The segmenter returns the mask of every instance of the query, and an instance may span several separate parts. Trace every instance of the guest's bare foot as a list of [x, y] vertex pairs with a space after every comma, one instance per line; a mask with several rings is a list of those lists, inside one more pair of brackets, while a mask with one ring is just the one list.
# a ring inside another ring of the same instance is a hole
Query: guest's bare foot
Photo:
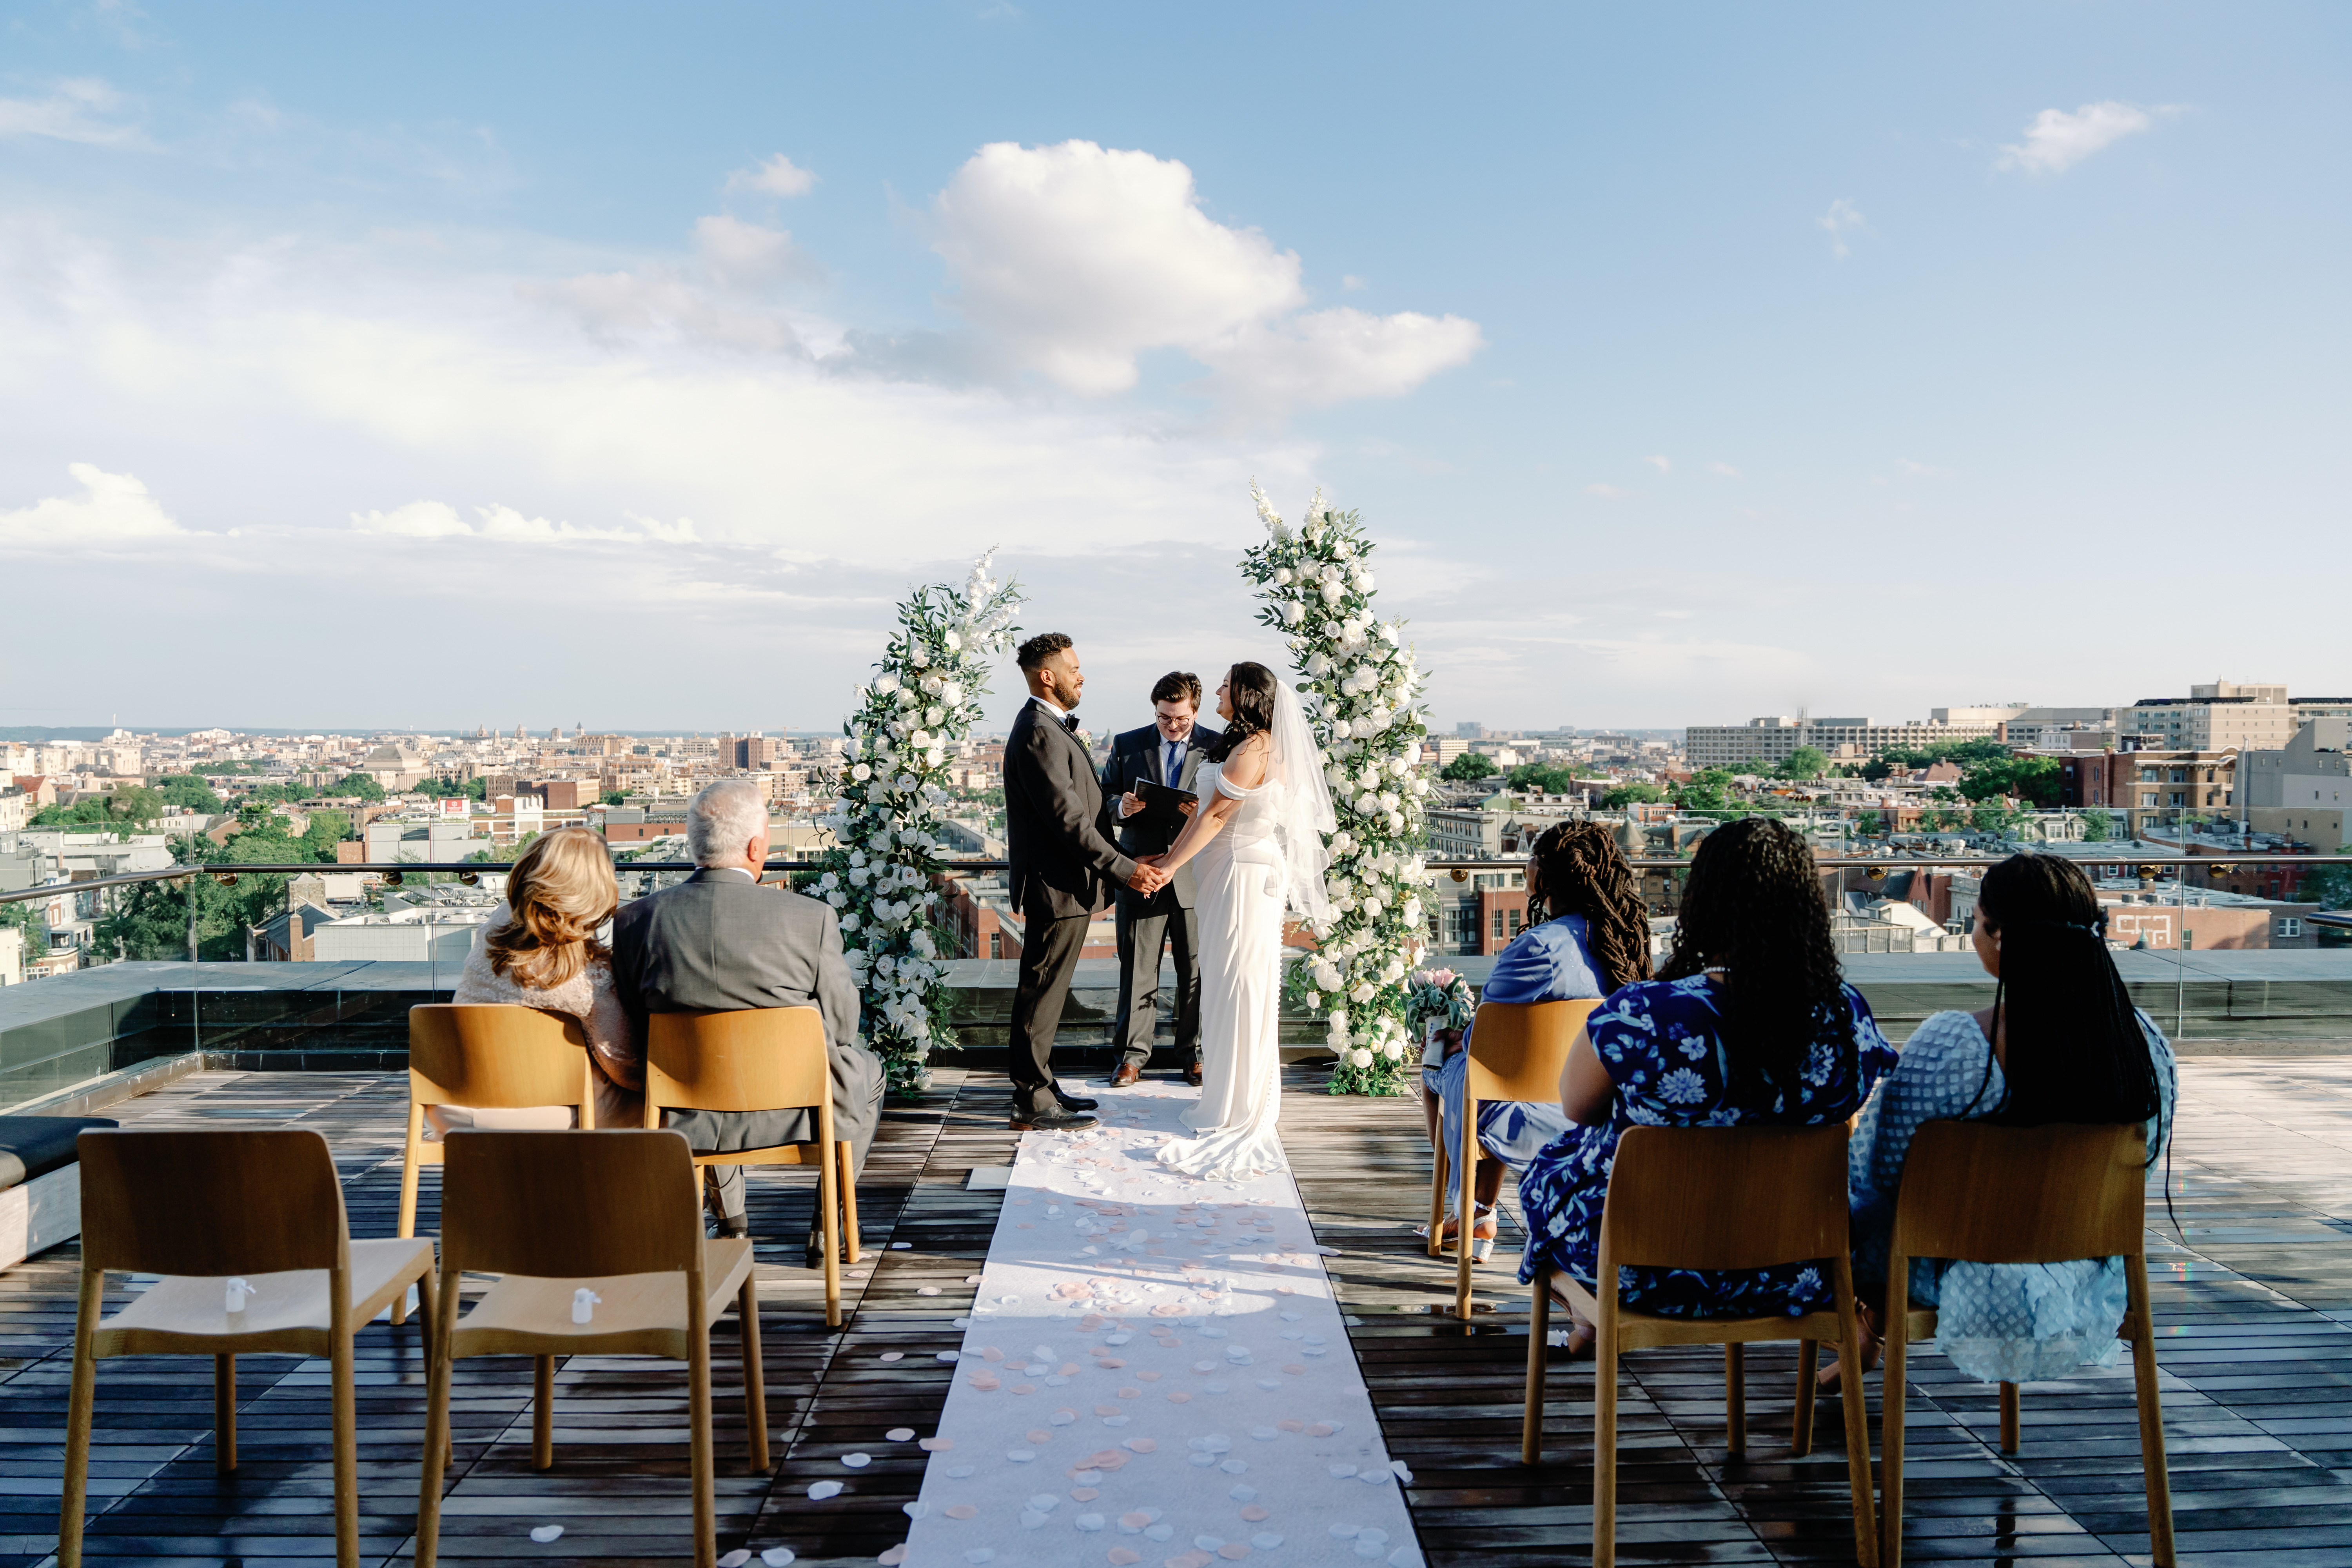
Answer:
[[[1857, 1304], [1858, 1348], [1862, 1370], [1865, 1373], [1877, 1369], [1882, 1359], [1884, 1345], [1878, 1333], [1875, 1316], [1867, 1307]], [[1822, 1393], [1835, 1394], [1841, 1390], [1843, 1364], [1841, 1361], [1833, 1359], [1817, 1372], [1817, 1385]]]
[[1562, 1345], [1563, 1358], [1571, 1362], [1585, 1359], [1591, 1354], [1597, 1333], [1595, 1327], [1584, 1320], [1574, 1307], [1549, 1279], [1547, 1289], [1556, 1310], [1567, 1315], [1571, 1325]]

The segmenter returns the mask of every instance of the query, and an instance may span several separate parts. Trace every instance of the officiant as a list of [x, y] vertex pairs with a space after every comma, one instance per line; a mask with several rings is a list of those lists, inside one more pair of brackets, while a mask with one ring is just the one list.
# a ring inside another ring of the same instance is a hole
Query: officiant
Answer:
[[[1187, 1083], [1201, 1084], [1201, 974], [1198, 955], [1194, 873], [1189, 866], [1178, 868], [1169, 885], [1150, 895], [1121, 888], [1116, 900], [1116, 933], [1120, 971], [1118, 1005], [1111, 1037], [1123, 1053], [1108, 1081], [1114, 1089], [1137, 1083], [1152, 1052], [1159, 1012], [1162, 952], [1172, 947], [1175, 975], [1174, 1033]], [[1180, 671], [1163, 676], [1151, 689], [1155, 723], [1116, 735], [1102, 778], [1103, 830], [1130, 858], [1165, 852], [1198, 804], [1194, 779], [1202, 761], [1221, 732], [1196, 724], [1202, 687], [1197, 675]], [[1180, 791], [1195, 798], [1172, 801], [1160, 790]]]

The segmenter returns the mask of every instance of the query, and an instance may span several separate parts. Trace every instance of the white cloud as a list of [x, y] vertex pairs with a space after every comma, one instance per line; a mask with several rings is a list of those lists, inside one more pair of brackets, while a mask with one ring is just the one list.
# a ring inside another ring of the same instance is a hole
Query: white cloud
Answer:
[[1740, 469], [1727, 463], [1716, 459], [1707, 465], [1709, 472], [1719, 477], [1736, 479], [1743, 477]]
[[527, 517], [513, 508], [496, 503], [474, 508], [479, 526], [466, 521], [452, 506], [438, 501], [418, 500], [388, 511], [352, 512], [352, 526], [361, 532], [414, 539], [478, 538], [504, 542], [543, 543], [601, 542], [685, 543], [697, 542], [692, 521], [682, 519], [675, 525], [632, 516], [644, 532], [619, 528], [582, 528], [566, 521], [552, 521], [543, 517]]
[[819, 180], [818, 174], [796, 165], [784, 153], [777, 153], [754, 168], [734, 171], [727, 177], [726, 189], [730, 192], [746, 190], [783, 198], [796, 197], [809, 193]]
[[188, 536], [134, 476], [108, 473], [91, 463], [69, 463], [68, 473], [84, 488], [81, 495], [45, 498], [19, 510], [0, 510], [0, 547], [68, 550], [82, 546], [103, 546]]
[[1475, 321], [1407, 312], [1381, 317], [1345, 309], [1298, 314], [1308, 301], [1297, 253], [1280, 250], [1258, 229], [1226, 226], [1203, 214], [1192, 171], [1182, 163], [1075, 140], [1047, 148], [992, 143], [966, 163], [935, 201], [933, 242], [958, 289], [947, 302], [1016, 362], [1074, 391], [1098, 395], [1129, 389], [1139, 380], [1139, 354], [1172, 347], [1211, 367], [1210, 385], [1227, 400], [1270, 409], [1365, 396], [1396, 396], [1475, 353], [1484, 342]]
[[701, 217], [695, 226], [694, 234], [698, 258], [717, 281], [734, 288], [761, 288], [790, 280], [816, 280], [823, 272], [794, 243], [790, 232], [746, 223], [726, 214]]
[[1841, 260], [1845, 258], [1852, 253], [1845, 236], [1850, 232], [1868, 229], [1867, 218], [1850, 202], [1843, 197], [1833, 200], [1826, 213], [1814, 222], [1830, 235], [1832, 255]]
[[1346, 291], [1357, 291], [1369, 289], [1370, 285], [1369, 279], [1350, 274], [1342, 277], [1342, 289]]
[[1584, 493], [1604, 500], [1622, 500], [1632, 494], [1630, 490], [1605, 483], [1596, 482], [1586, 486]]
[[2126, 136], [2149, 130], [2153, 122], [2147, 111], [2116, 100], [2084, 104], [2072, 113], [2053, 108], [2041, 111], [2024, 132], [2022, 143], [2003, 144], [1995, 168], [2038, 174], [2058, 174]]
[[143, 145], [143, 139], [135, 126], [96, 119], [93, 115], [116, 108], [121, 97], [110, 85], [98, 79], [76, 79], [60, 82], [47, 97], [37, 100], [0, 98], [0, 137], [34, 136], [85, 144], [118, 146]]
[[1668, 457], [1662, 455], [1650, 455], [1641, 460], [1655, 467], [1662, 475], [1671, 475], [1672, 466]]
[[1927, 479], [1949, 479], [1955, 477], [1952, 469], [1927, 465], [1905, 458], [1898, 457], [1895, 460], [1896, 469], [1906, 477]]

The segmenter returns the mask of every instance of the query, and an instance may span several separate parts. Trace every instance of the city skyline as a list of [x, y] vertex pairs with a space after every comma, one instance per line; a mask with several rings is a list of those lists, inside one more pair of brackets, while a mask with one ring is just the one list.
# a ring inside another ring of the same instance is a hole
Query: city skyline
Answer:
[[[1109, 13], [1056, 5], [833, 15], [719, 5], [646, 29], [618, 10], [413, 8], [391, 29], [343, 17], [15, 4], [0, 89], [0, 568], [16, 579], [0, 724], [425, 727], [521, 671], [549, 711], [714, 729], [749, 706], [801, 732], [833, 729], [908, 586], [952, 579], [989, 543], [1032, 594], [1023, 624], [1078, 637], [1101, 711], [1124, 725], [1160, 671], [1283, 657], [1234, 566], [1254, 536], [1253, 476], [1295, 517], [1318, 482], [1380, 539], [1381, 610], [1411, 621], [1440, 722], [1659, 729], [1811, 710], [1906, 719], [1955, 701], [2129, 702], [2222, 676], [2352, 690], [2352, 660], [2311, 613], [2230, 614], [2238, 574], [2335, 580], [2345, 532], [2329, 432], [2344, 426], [2346, 105], [2334, 79], [2352, 19], [2317, 5], [2213, 15], [2181, 5], [1606, 12], [1517, 6], [1440, 18], [1399, 7]], [[1000, 728], [1019, 699], [1008, 663], [988, 712]]]

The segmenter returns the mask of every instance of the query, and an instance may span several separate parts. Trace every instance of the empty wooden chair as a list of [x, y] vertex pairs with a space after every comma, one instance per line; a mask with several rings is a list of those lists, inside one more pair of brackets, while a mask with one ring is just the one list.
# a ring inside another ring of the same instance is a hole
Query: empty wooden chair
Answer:
[[[1478, 1008], [1467, 1047], [1464, 1110], [1457, 1151], [1438, 1150], [1433, 1163], [1431, 1201], [1430, 1253], [1439, 1254], [1444, 1192], [1450, 1166], [1458, 1184], [1455, 1214], [1475, 1218], [1475, 1181], [1479, 1147], [1475, 1137], [1481, 1101], [1527, 1100], [1559, 1103], [1561, 1079], [1570, 1047], [1599, 999], [1526, 1004], [1486, 1003]], [[1473, 1260], [1469, 1240], [1472, 1219], [1464, 1219], [1457, 1227], [1456, 1316], [1465, 1321], [1471, 1317]]]
[[[1628, 1128], [1620, 1139], [1604, 1207], [1598, 1261], [1599, 1299], [1569, 1278], [1539, 1270], [1531, 1306], [1522, 1460], [1532, 1465], [1540, 1456], [1550, 1281], [1557, 1278], [1575, 1309], [1596, 1326], [1593, 1568], [1614, 1563], [1617, 1360], [1628, 1349], [1718, 1342], [1725, 1347], [1727, 1448], [1734, 1456], [1745, 1452], [1743, 1346], [1751, 1342], [1792, 1340], [1838, 1345], [1857, 1563], [1870, 1568], [1877, 1557], [1867, 1431], [1848, 1238], [1845, 1123], [1823, 1127]], [[1622, 1309], [1614, 1288], [1621, 1266], [1733, 1271], [1801, 1261], [1819, 1262], [1832, 1280], [1835, 1310], [1795, 1317], [1705, 1319], [1657, 1316]], [[1813, 1355], [1801, 1353], [1791, 1447], [1800, 1456], [1811, 1451]]]
[[[451, 1373], [455, 1358], [482, 1355], [530, 1355], [541, 1359], [534, 1422], [534, 1464], [542, 1470], [553, 1465], [551, 1366], [554, 1355], [658, 1354], [688, 1363], [694, 1562], [709, 1568], [716, 1556], [709, 1327], [733, 1296], [738, 1306], [751, 1470], [761, 1473], [770, 1465], [758, 1307], [749, 1238], [705, 1238], [697, 1178], [685, 1137], [667, 1131], [611, 1130], [579, 1132], [459, 1131], [447, 1141], [442, 1212], [443, 1285], [428, 1380], [427, 1424], [415, 1551], [418, 1568], [436, 1563], [443, 1474], [449, 1450]], [[459, 1280], [465, 1270], [503, 1276], [460, 1320]], [[586, 1303], [588, 1321], [575, 1321], [575, 1296], [584, 1289], [602, 1300]]]
[[824, 1240], [824, 1276], [827, 1323], [837, 1328], [841, 1323], [840, 1275], [845, 1237], [847, 1263], [858, 1262], [854, 1146], [835, 1137], [830, 1066], [822, 1012], [814, 1006], [655, 1014], [648, 1018], [644, 1125], [659, 1128], [666, 1108], [734, 1112], [814, 1106], [818, 1110], [818, 1142], [695, 1155], [696, 1165], [815, 1165], [818, 1170], [818, 1221]]
[[398, 1215], [398, 1236], [413, 1237], [421, 1165], [442, 1163], [442, 1143], [425, 1140], [425, 1109], [441, 1104], [506, 1110], [556, 1106], [576, 1109], [580, 1129], [593, 1129], [596, 1072], [578, 1018], [510, 1005], [436, 1004], [412, 1007], [409, 1016], [409, 1108]]
[[[2118, 1334], [2131, 1344], [2152, 1558], [2158, 1568], [2170, 1568], [2176, 1559], [2145, 1253], [2146, 1130], [2143, 1125], [2007, 1128], [1977, 1121], [1934, 1121], [1920, 1127], [1906, 1156], [1890, 1242], [1882, 1419], [1884, 1563], [1900, 1568], [1902, 1539], [1906, 1341], [1935, 1336], [1938, 1315], [1906, 1300], [1910, 1259], [1924, 1258], [1996, 1264], [2031, 1264], [2120, 1256], [2126, 1272], [2127, 1309]], [[2003, 1451], [2017, 1451], [2021, 1414], [2018, 1387], [2001, 1384], [2000, 1439]]]
[[[97, 1361], [126, 1355], [210, 1355], [215, 1363], [215, 1470], [226, 1475], [236, 1466], [235, 1357], [240, 1353], [290, 1353], [321, 1358], [331, 1364], [334, 1512], [339, 1565], [355, 1568], [359, 1558], [354, 1351], [355, 1331], [417, 1283], [425, 1294], [428, 1338], [436, 1263], [431, 1241], [351, 1239], [336, 1170], [325, 1139], [311, 1130], [199, 1131], [90, 1131], [78, 1139], [82, 1187], [82, 1263], [73, 1360], [58, 1561], [69, 1568], [81, 1563]], [[105, 1276], [111, 1269], [162, 1277], [116, 1315], [100, 1321]], [[238, 1311], [228, 1310], [231, 1280], [251, 1286]]]

